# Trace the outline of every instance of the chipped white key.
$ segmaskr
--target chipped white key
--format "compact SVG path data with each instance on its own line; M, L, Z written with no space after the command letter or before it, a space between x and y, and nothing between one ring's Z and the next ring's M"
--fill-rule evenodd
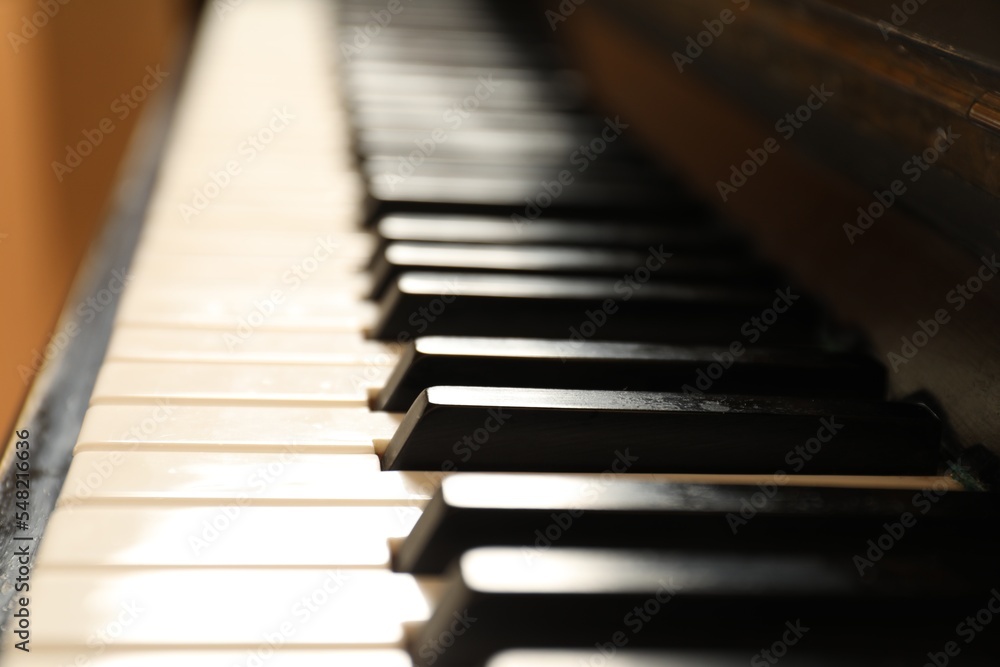
M279 645L286 649L300 647L401 648L404 623L426 620L441 586L438 582L380 570L284 568L186 568L96 572L92 569L37 569L32 578L32 651L73 646L92 646L103 638L117 650L189 647L237 648L250 649ZM274 539L285 539L289 550L295 549L295 536L282 536L278 527Z
M413 507L336 507L314 506L283 507L249 506L238 499L221 505L194 507L135 507L81 506L57 509L50 517L36 563L36 567L352 567L389 568L390 560L387 539L407 536L420 513Z
M255 294L229 293L224 290L210 291L192 288L159 289L125 290L116 317L116 325L169 326L184 326L221 328L235 346L259 330L284 330L307 329L327 331L361 332L373 321L376 305L368 302L359 302L346 296L333 293L322 299L297 299L291 291L277 288Z
M95 642L95 645L59 650L39 650L32 648L31 652L8 651L4 658L6 667L68 667L78 665L89 667L211 667L261 664L270 667L334 667L342 665L356 667L412 667L412 660L406 652L401 650L299 649L285 649L278 646L272 647L264 644L255 650L203 650L161 649L144 651L128 650L107 650L106 645Z
M91 405L114 403L148 403L159 398L172 402L189 404L198 403L228 405L267 404L285 404L311 406L333 405L366 406L370 389L382 387L392 369L384 366L321 366L309 364L221 364L184 362L178 363L120 361L108 361L100 370L91 398Z
M272 453L140 451L81 451L74 456L57 502L62 507L82 504L173 505L202 505L237 499L248 505L307 505L311 504L363 506L373 505L424 506L439 485L443 473L426 471L382 471L376 455L331 455L288 452Z
M159 401L154 405L100 405L90 408L86 413L74 452L93 450L132 450L300 452L355 454L373 454L373 438L389 439L403 416L394 414L370 411L366 408L330 407L325 408L305 407L178 405Z

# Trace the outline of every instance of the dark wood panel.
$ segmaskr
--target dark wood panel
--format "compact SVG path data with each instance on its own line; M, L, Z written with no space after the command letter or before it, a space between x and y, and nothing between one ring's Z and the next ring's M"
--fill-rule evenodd
M806 124L724 203L716 184L730 175L732 166L775 134L775 118L750 107L735 89L720 85L696 68L680 73L661 44L646 39L594 4L582 5L556 28L589 74L607 113L620 114L636 138L645 142L693 188L736 223L754 233L763 252L785 266L808 289L825 299L839 317L865 328L879 356L890 365L891 388L896 396L928 390L942 407L959 443L965 446L980 442L1000 453L1000 355L995 331L1000 330L1000 281L991 281L970 300L956 302L952 289L972 279L983 264L981 257L935 230L902 206L892 207L852 244L843 227L858 220L857 208L872 202L872 192L847 173L834 169L803 148L807 138L822 134L828 129L816 123ZM891 363L889 353L901 354L904 338L910 339L941 309L949 320L927 340L904 362ZM771 69L780 73L787 63L775 61Z

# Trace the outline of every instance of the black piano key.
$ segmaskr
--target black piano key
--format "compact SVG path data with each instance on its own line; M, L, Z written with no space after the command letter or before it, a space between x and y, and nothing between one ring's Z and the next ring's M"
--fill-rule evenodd
M809 348L754 348L739 343L726 347L686 347L638 343L573 340L455 337L421 337L406 345L393 372L375 400L376 409L399 412L407 410L421 391L435 385L452 385L570 389L610 389L642 391L830 397L881 398L885 395L886 368L866 354L831 353Z
M377 300L403 273L420 271L543 275L550 276L578 276L620 278L653 261L657 269L650 273L650 280L657 282L686 282L769 286L780 282L780 277L760 264L744 258L678 255L662 243L635 250L569 247L539 247L494 245L405 243L389 244L372 267L373 285L370 297Z
M814 341L819 329L816 306L789 287L774 290L671 285L651 282L649 269L643 264L618 280L558 277L416 272L402 275L380 301L380 314L371 331L372 338L404 342L418 335L566 338L581 336L585 339L709 344L764 340L771 344Z
M628 632L626 628L586 649L511 650L502 652L489 660L485 667L765 667L780 663L782 667L903 667L928 665L927 656L920 654L920 648L912 649L907 656L897 645L859 650L832 648L819 652L804 645L778 646L779 658L772 652L765 653L776 642L764 647L758 645L726 650L700 649L636 650L628 648ZM994 659L983 655L973 656L965 655L955 667L995 667ZM933 652L945 656L938 661L952 657L941 651Z
M885 651L888 646L895 654L925 657L924 651L939 650L947 639L955 639L955 624L983 607L991 597L994 578L943 567L929 559L898 559L879 572L879 577L860 577L849 559L818 554L735 554L577 549L554 547L528 559L521 549L498 547L466 551L452 571L439 605L409 643L417 665L476 665L498 651L512 647L597 647L623 633L633 649L757 646L759 651L785 636L787 645L800 642L811 650ZM997 646L996 633L988 637L980 635L969 654L979 654Z
M624 212L653 200L670 204L675 215L685 214L685 206L692 206L690 198L675 187L663 184L660 176L651 167L629 155L611 156L580 173L567 169L566 154L535 155L502 154L486 159L477 154L437 156L428 143L420 152L413 146L405 147L398 153L364 154L360 167L371 186L381 188L376 194L386 194L388 204L395 200L434 203L430 195L417 192L412 183L432 184L439 181L450 182L459 187L466 183L497 181L490 190L453 193L440 200L441 205L451 201L472 202L484 206L491 204L507 206L499 215L510 220L518 220L512 213L531 220L525 209L536 207L552 216L552 211L567 206L566 200L596 201L602 196L633 194L642 198L642 202L619 202ZM611 212L604 217L626 218L624 214ZM602 209L611 209L611 202L603 202ZM429 210L431 214L447 213L441 210Z
M421 74L418 69L407 73L405 64L401 63L398 71L369 65L348 72L344 84L350 106L357 109L370 104L388 105L397 104L409 104L417 108L437 108L442 112L468 96L476 96L479 101L478 109L497 109L510 111L555 110L577 113L584 99L581 79L574 73L566 71L553 71L543 75L531 69L472 68L447 70L444 77Z
M440 109L419 108L401 109L397 107L387 107L369 106L357 109L357 116L354 125L360 132L377 129L400 129L422 131L424 139L444 123L448 129L478 129L509 130L526 129L536 132L588 132L591 136L600 131L601 121L584 114L571 114L540 110L533 110L524 112L482 109L476 108L474 113L459 113L456 109L461 107L454 103L448 108L453 112L447 114Z
M745 243L734 234L717 226L703 214L646 221L633 221L614 219L602 221L541 219L517 224L508 217L457 216L422 214L387 215L378 222L377 231L383 246L393 242L450 243L472 244L593 247L615 249L643 249L653 245L663 244L672 250L691 252L710 252L717 255L746 251Z
M448 136L446 141L436 145L425 130L389 130L377 129L360 132L356 142L357 151L362 155L406 155L424 142L424 147L438 158L481 158L488 154L491 164L508 161L520 164L527 160L568 154L589 137L548 131L533 132L524 130L491 130L487 129L458 131Z
M483 546L524 546L529 557L552 546L683 549L756 553L810 551L844 554L847 558L868 548L868 540L879 540L888 529L895 545L889 557L908 553L931 554L961 566L964 554L996 553L1000 535L994 529L1000 519L1000 496L988 493L952 491L943 486L921 490L824 488L786 486L776 483L754 486L691 484L577 475L501 474L460 473L446 478L395 555L396 570L420 574L440 574L466 550ZM998 570L995 556L988 561L989 569ZM871 564L872 573L878 573L878 563Z
M777 471L819 474L922 475L936 472L941 432L939 420L923 405L830 399L759 398L727 395L697 396L680 394L617 391L462 387L431 387L420 394L384 451L383 468L389 470L420 470L602 472L624 459L629 472L771 474Z
M567 122L567 127L559 130L548 127L533 128L529 125L517 128L469 127L459 124L456 110L453 115L455 127L445 127L444 118L438 123L437 132L423 128L404 129L390 128L363 128L358 132L355 144L359 154L363 156L408 156L416 149L436 159L479 161L488 160L489 164L508 163L536 167L542 161L556 165L567 160L567 156L587 145L606 128L599 126L574 129L572 122ZM615 142L607 147L601 155L602 159L641 167L648 165L641 155L632 150L630 144Z
M402 155L385 155L367 161L361 166L366 173L370 199L368 224L389 213L484 213L510 216L513 212L523 221L543 216L570 215L584 217L646 217L667 212L682 216L697 209L694 205L672 199L670 192L638 178L630 178L624 165L617 176L601 177L597 173L570 181L556 198L548 193L559 191L559 174L565 170L561 164L530 166L527 158L512 164L487 163L478 160L447 162L426 160L417 169Z
M532 67L540 70L553 69L559 65L554 50L545 44L533 49L525 41L511 40L482 31L426 30L414 32L404 29L395 28L390 24L381 33L382 39L372 40L365 48L346 54L351 56L346 63L346 72L350 74L361 66L418 65L427 67L429 71L437 71L441 68L451 66L511 69ZM347 37L347 43L352 43L357 34L353 27L340 32Z

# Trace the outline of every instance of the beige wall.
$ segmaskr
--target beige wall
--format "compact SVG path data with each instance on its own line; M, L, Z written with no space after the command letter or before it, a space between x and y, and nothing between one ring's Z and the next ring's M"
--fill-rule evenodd
M0 332L0 425L8 435L32 378L36 355L43 355L81 258L103 221L107 199L114 182L115 172L135 123L146 104L141 103L133 110L117 99L142 83L147 65L172 72L177 46L192 4L185 0L72 0L3 0L0 4L0 206L0 283L4 294ZM114 128L76 168L58 178L51 163L66 161L66 146L85 140L84 131L99 130L104 119L104 129ZM24 20L33 18L43 26L26 28ZM51 17L41 15L47 5Z

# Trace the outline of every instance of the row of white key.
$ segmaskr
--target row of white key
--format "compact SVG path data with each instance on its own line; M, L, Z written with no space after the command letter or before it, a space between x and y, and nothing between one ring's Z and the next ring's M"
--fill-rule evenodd
M33 651L22 664L152 667L166 664L307 667L321 664L399 667L410 664L402 648L404 624L427 618L437 584L389 571L389 541L406 535L437 482L435 474L381 473L373 444L391 437L399 418L367 409L368 392L386 379L397 351L362 338L374 310L361 300L369 283L360 272L373 249L371 237L356 232L362 192L350 159L343 112L334 99L332 21L324 0L245 0L227 12L207 4L204 25L156 194L119 310L112 342L77 443L74 460L38 557L33 584ZM270 141L250 159L238 148L253 135ZM278 132L271 123L278 113L294 117ZM232 162L239 170L230 180L220 173ZM210 202L194 209L199 193Z

